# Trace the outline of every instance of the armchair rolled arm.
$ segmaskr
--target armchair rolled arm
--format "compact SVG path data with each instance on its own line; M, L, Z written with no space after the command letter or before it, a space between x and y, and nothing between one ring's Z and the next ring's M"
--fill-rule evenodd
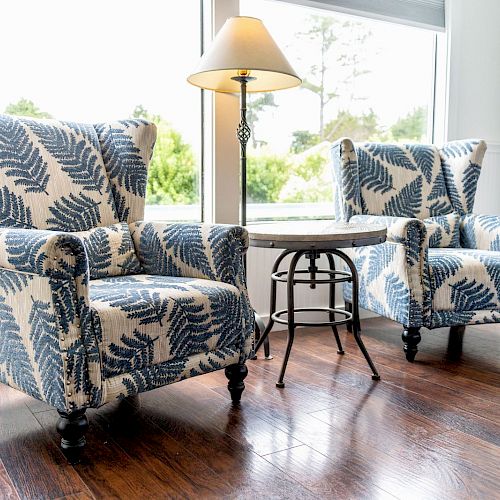
M427 231L424 223L420 219L389 216L361 215L351 217L350 222L355 222L367 224L372 224L385 225L387 228L387 241L404 245L406 249L408 258L408 262L410 266L417 264L425 261L425 252L427 248Z
M239 287L245 284L243 257L248 248L248 233L243 227L234 225L186 224L172 224L157 222L137 222L130 225L131 233L139 259L146 273L152 274L210 279L225 282Z
M385 225L388 229L386 244L379 245L387 248L381 251L386 261L385 267L386 271L385 287L383 292L385 296L391 298L386 306L375 310L407 326L421 327L425 318L430 314L431 304L431 296L427 256L428 244L427 231L423 222L415 218L409 218L385 216L358 215L351 218L350 222ZM376 250L373 258L377 260L368 264L368 268L380 266Z
M25 360L23 373L13 373L10 382L25 389L31 395L67 412L90 405L99 407L101 396L101 382L100 361L97 341L93 328L88 292L89 273L87 256L82 240L73 234L56 231L12 228L0 228L0 275L3 279L1 284L4 294L4 308L12 316L11 320L18 325L17 335L10 339L14 346L11 352L21 356L25 346L32 346L35 361ZM32 362L38 365L40 380L35 376L36 370L31 366ZM15 363L16 357L10 363Z
M468 248L481 250L500 251L500 215L478 215L470 214L463 217L460 224L460 229L461 243L463 247Z
M87 257L82 240L72 234L57 231L10 228L0 228L0 268L55 278L67 278L79 276L88 273L88 266Z

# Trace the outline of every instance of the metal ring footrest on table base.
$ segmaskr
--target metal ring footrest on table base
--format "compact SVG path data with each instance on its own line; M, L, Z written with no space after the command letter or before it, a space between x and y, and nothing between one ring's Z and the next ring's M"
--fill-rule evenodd
M324 321L293 321L294 326L316 327L323 326L336 326L346 324L352 320L353 316L351 312L345 310L325 307L304 307L300 308L294 308L293 313L308 312L322 312L332 314L340 314L346 318L342 320ZM289 323L288 319L282 319L281 316L288 313L288 309L283 309L275 312L271 316L274 321L278 323L288 325Z
M314 271L314 274L327 274L331 276L339 275L344 277L316 280L318 279L296 279L295 274L311 274L310 269L301 269L296 271L295 269L293 283L296 284L312 284L316 285L325 284L334 284L352 281L352 275L350 272L338 270L334 270L318 269ZM289 271L286 270L276 272L271 275L272 280L287 283Z

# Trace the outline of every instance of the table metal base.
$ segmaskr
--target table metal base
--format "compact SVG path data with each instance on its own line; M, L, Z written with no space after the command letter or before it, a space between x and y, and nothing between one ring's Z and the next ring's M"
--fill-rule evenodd
M372 372L372 379L377 380L381 379L378 372L367 351L360 334L359 307L359 282L356 267L348 256L336 248L326 250L284 250L274 263L271 278L270 318L266 328L260 331L255 349L256 353L264 342L266 348L266 358L269 354L269 345L268 336L275 322L288 326L288 341L278 381L275 386L284 388L284 376L294 340L296 326L318 327L331 326L338 347L337 354L345 354L338 333L337 326L345 324L352 333ZM295 307L294 288L295 284L308 284L313 290L318 285L329 284L329 307ZM352 282L352 300L350 310L335 309L335 287L337 283ZM287 309L276 310L277 282L285 282L287 286ZM301 321L296 319L296 313L319 312L328 314L328 321ZM316 265L316 260L323 254L327 255L329 269L319 269ZM340 257L347 265L350 271L336 270L334 256ZM278 271L280 265L285 256L293 254L288 270ZM298 260L304 255L311 263L307 269L297 269ZM342 319L337 318L342 315Z
M266 328L266 326L262 318L254 311L255 325L255 342L258 342ZM268 335L264 340L264 359L272 361L273 357L270 353L270 345ZM258 358L256 349L254 349L254 355L251 359L255 360Z

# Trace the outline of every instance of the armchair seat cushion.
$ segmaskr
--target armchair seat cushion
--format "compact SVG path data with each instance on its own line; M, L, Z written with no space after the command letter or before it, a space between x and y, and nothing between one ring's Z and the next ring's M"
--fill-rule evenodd
M461 324L468 324L477 311L486 311L490 314L500 315L500 252L466 249L439 248L441 249L429 249L428 259L432 297L432 310L437 311L452 311L463 315Z
M242 293L235 287L225 283L200 279L139 274L134 276L124 276L92 280L90 284L90 303L92 319L102 361L102 371L104 379L168 361L211 351L223 352L227 348L244 341Z

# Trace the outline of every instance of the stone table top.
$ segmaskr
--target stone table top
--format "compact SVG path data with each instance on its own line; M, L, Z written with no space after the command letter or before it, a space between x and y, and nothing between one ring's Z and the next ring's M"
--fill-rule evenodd
M250 224L246 227L249 233L250 245L260 247L294 249L322 249L364 246L385 242L387 230L385 226L354 223L347 223L329 220L307 220L305 221L293 221Z

